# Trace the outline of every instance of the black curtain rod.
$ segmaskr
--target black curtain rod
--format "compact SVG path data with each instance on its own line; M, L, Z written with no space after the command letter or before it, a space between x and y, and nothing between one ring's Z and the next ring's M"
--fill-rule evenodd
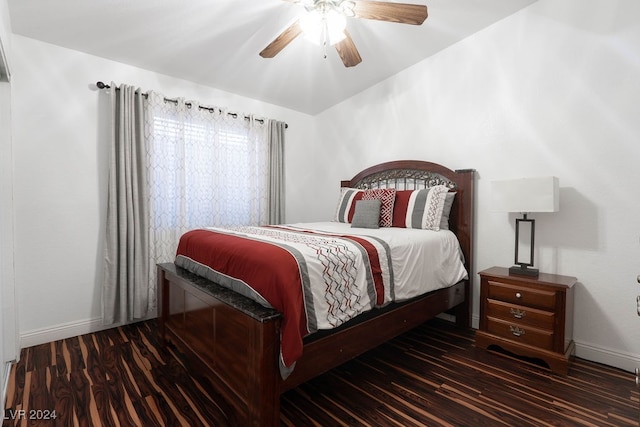
M96 86L100 89L108 89L111 87L101 81L97 81ZM198 108L202 110L206 110L210 112L215 112L216 109L214 107L210 107L198 106ZM166 98L165 96L164 101L167 102L171 102L177 104L178 100L174 99ZM229 112L227 114L237 119L238 113ZM264 119L254 119L260 123L264 123ZM191 107L191 103L185 102L185 105ZM251 118L245 115L244 119L248 120ZM147 93L143 93L144 98L148 96ZM288 124L285 123L285 128L288 128ZM116 87L116 91L120 89Z

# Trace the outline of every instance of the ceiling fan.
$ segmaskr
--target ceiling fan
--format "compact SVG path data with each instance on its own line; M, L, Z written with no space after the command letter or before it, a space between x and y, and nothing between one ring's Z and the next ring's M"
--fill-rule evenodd
M264 58L273 58L292 41L302 33L312 40L324 47L326 56L326 45L333 45L336 49L345 66L349 68L360 63L362 59L346 27L346 17L352 17L416 25L421 25L427 17L427 7L423 5L379 1L359 0L284 0L293 3L301 3L305 8L307 13L288 27L259 53Z

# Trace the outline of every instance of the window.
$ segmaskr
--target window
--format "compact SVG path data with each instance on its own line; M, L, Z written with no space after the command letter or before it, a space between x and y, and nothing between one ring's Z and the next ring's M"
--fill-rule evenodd
M219 110L201 109L194 105L190 108L181 99L176 103L168 102L156 94L150 94L148 100L145 135L148 155L148 178L150 186L150 244L152 248L152 264L173 261L180 236L188 230L207 227L230 227L248 225L262 225L268 223L268 134L266 124L242 117L235 117Z
M166 109L154 114L150 142L150 173L153 220L158 228L175 228L181 232L197 227L255 225L266 223L267 205L267 143L264 125L240 118L235 119L223 113L215 113L195 108L188 108L182 119L166 114ZM177 111L178 106L171 104Z

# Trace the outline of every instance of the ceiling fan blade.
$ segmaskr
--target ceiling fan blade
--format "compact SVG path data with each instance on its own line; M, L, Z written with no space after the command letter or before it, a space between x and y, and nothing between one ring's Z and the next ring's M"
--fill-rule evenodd
M345 28L344 32L346 36L343 40L334 45L345 66L346 67L351 67L359 64L362 60L356 47L350 35Z
M400 3L394 3L379 1L375 1L355 0L354 12L356 17L377 20L417 25L421 25L428 16L427 7L423 5Z
M260 56L264 58L272 58L276 55L298 36L302 31L298 21L296 21L279 35L266 47L260 52Z

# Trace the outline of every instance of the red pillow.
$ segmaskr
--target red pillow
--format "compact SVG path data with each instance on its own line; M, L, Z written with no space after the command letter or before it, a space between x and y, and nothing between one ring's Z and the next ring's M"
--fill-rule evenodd
M381 201L379 226L384 227L391 227L393 224L394 208L394 204L396 197L396 189L390 188L386 189L371 189L365 190L361 200L370 200L377 199Z
M396 193L396 198L393 211L393 219L392 226L397 227L406 228L406 224L405 220L409 204L409 200L413 190L397 190Z

